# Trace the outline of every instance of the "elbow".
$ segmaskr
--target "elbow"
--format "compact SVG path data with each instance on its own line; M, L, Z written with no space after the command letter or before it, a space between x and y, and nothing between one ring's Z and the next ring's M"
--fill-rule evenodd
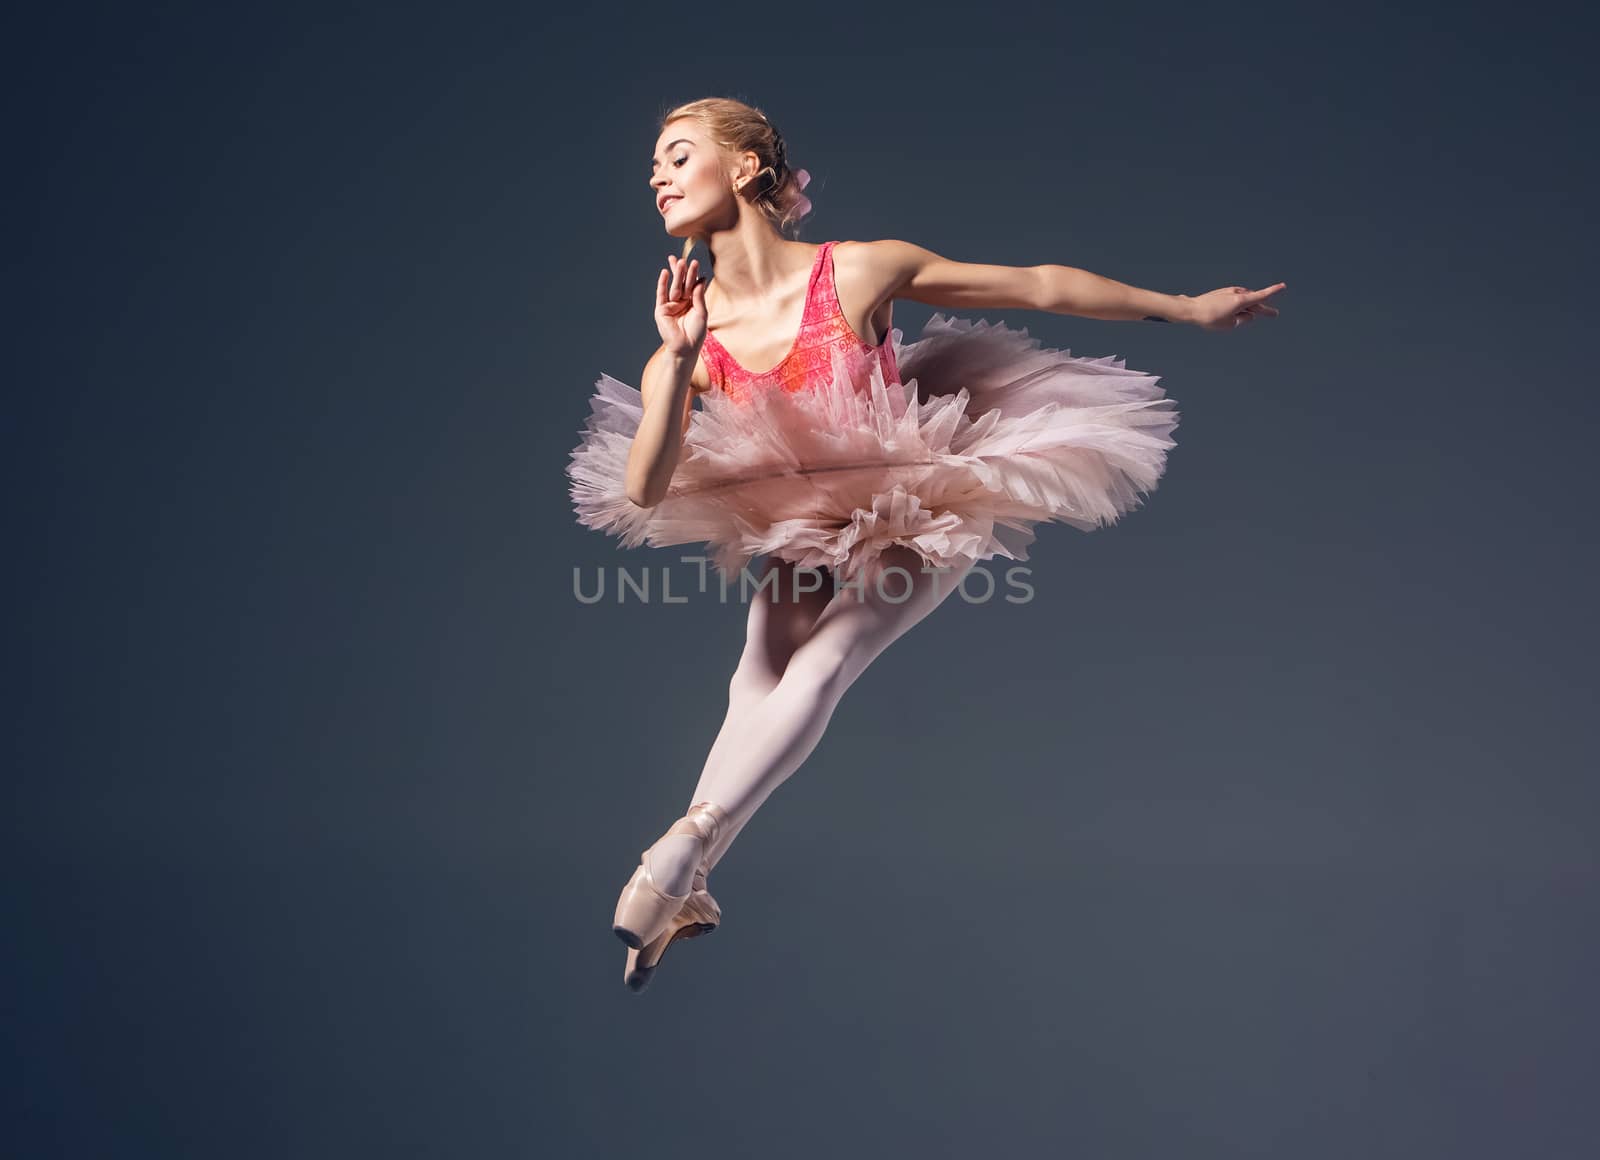
M1062 290L1061 272L1066 268L1052 263L1028 268L1029 278L1024 288L1024 296L1030 300L1026 308L1049 313L1071 313Z
M641 508L651 508L660 502L661 496L656 489L649 486L647 481L630 479L625 482L625 493L630 502Z

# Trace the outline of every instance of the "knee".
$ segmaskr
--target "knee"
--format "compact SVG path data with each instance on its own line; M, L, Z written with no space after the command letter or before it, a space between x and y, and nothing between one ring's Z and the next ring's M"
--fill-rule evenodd
M730 677L728 684L728 699L731 706L746 705L763 698L777 686L778 679L760 667L741 663Z
M796 651L787 668L783 680L785 685L798 687L824 700L838 700L865 667L859 649L814 642L810 642Z

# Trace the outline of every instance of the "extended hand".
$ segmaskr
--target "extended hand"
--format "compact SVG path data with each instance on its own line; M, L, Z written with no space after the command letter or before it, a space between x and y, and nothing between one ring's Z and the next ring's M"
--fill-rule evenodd
M1251 291L1239 286L1221 288L1192 298L1192 313L1189 321L1207 330L1231 330L1259 317L1278 315L1278 310L1266 304L1266 300L1285 288L1286 284L1281 282L1261 290Z

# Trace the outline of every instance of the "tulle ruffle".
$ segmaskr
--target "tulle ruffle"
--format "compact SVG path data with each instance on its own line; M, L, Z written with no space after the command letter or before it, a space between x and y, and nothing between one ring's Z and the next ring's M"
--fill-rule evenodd
M704 544L717 570L731 578L756 555L770 554L807 567L828 567L844 580L871 580L881 572L885 548L910 546L930 568L959 567L996 556L1025 561L1037 523L1061 522L1086 531L1112 523L1138 505L1162 477L1179 414L1154 375L1129 369L1117 357L1083 358L1041 347L1026 331L935 314L916 342L902 346L899 329L892 336L903 385L886 382L876 360L855 377L837 357L832 374L805 391L757 390L735 403L716 391L705 395L691 419L668 493L654 508L640 508L627 498L623 484L628 453L643 412L640 392L606 374L597 381L589 417L567 469L579 522L618 537L623 547Z

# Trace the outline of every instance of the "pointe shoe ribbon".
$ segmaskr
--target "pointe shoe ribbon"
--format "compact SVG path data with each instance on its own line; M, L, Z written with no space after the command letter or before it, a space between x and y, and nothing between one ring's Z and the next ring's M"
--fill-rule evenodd
M619 897L613 920L613 932L630 948L641 949L658 938L682 912L689 923L717 925L721 912L703 891L697 894L693 886L683 895L667 894L658 888L648 865L654 845L641 853L640 863ZM706 856L726 821L726 812L714 803L700 801L662 835L683 835L698 839L702 845L697 875L706 870Z
M626 954L624 981L628 988L637 993L645 989L671 944L681 939L695 938L712 932L720 924L721 912L719 905L706 889L706 872L703 865L695 871L691 891L691 897L671 920L663 932L641 948L629 948Z

